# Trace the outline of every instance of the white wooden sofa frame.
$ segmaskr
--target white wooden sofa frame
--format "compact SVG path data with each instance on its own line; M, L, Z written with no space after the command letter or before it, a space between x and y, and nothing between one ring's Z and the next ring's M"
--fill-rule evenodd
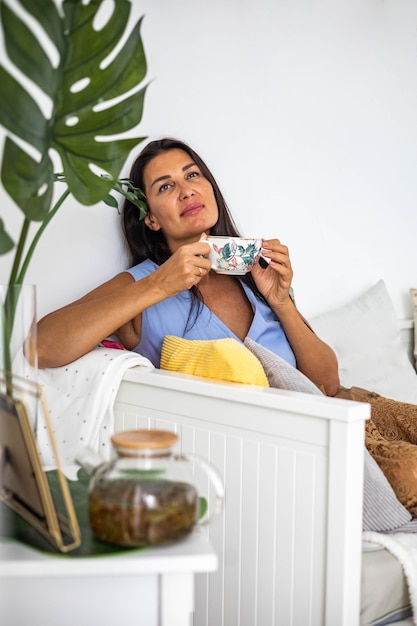
M158 370L137 367L126 371L115 402L115 430L142 428L161 428L173 430L179 434L181 449L207 459L220 471L225 481L226 501L224 515L206 529L219 558L218 572L198 576L196 587L194 626L358 626L360 617L361 528L362 518L364 424L370 413L369 404L260 387L225 383ZM402 339L407 346L411 357L413 333L412 322L401 322Z

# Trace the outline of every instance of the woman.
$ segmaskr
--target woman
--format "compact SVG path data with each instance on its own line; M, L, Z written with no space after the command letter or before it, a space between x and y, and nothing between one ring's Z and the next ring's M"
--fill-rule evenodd
M208 339L231 337L243 341L247 335L281 356L294 365L329 395L334 395L339 387L337 360L332 350L316 336L296 308L291 297L291 282L293 274L287 247L277 239L263 240L262 255L270 261L266 268L256 264L249 275L239 278L212 272L208 258L209 246L202 240L207 234L239 235L217 184L204 162L188 145L176 139L163 139L149 143L137 158L131 170L131 179L146 195L148 211L143 221L139 221L137 208L126 200L124 210L124 228L132 259L132 268L118 275L77 301L44 317L38 324L38 355L40 367L57 367L68 363L88 352L107 336L115 334L126 349L138 351L158 366L163 337L168 334L193 339Z

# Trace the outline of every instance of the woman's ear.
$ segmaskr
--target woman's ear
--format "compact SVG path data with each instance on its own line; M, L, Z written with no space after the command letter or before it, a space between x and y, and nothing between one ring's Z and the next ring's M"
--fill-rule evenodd
M156 231L160 230L160 226L156 219L148 212L145 217L144 221L147 227L154 231Z

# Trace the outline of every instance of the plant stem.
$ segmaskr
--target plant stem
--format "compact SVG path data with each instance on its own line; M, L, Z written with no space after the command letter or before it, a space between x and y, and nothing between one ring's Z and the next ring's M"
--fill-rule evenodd
M67 188L60 197L57 201L53 208L49 211L42 223L33 239L16 280L17 284L22 284L27 270L35 249L43 232L65 200L71 193L69 189Z
M6 306L7 308L6 302L1 304L1 315L3 350L3 362L2 366L4 371L4 374L6 381L10 382L8 378L11 372L11 351L10 347L11 333L9 326L7 313Z
M16 312L16 308L20 293L20 289L13 287L16 285L22 285L31 259L41 236L49 223L70 193L72 192L67 188L60 197L44 219L35 235L27 252L22 262L23 253L31 221L26 218L23 223L9 280L3 304L1 305L1 309L4 353L3 358L3 365L6 377L10 376L12 372L11 351L10 341L11 342Z
M3 339L3 366L6 378L10 376L12 371L11 352L11 348L10 344L12 336L17 301L13 292L12 285L16 284L16 279L30 225L30 221L25 217L22 227L12 268L4 300L1 304L2 309L1 313L2 317ZM10 382L8 378L6 379Z
M25 218L21 231L14 261L10 277L4 305L6 320L5 328L7 328L5 340L8 334L11 339L13 329L15 312L18 298L12 298L12 285L22 285L32 257L40 238L46 227L70 193L68 187L58 200L53 208L47 214L33 239L29 248L22 262L22 257L31 221Z
M21 260L23 253L26 240L30 225L31 222L26 217L23 223L15 256L9 280L9 286L16 283L16 278L18 273Z

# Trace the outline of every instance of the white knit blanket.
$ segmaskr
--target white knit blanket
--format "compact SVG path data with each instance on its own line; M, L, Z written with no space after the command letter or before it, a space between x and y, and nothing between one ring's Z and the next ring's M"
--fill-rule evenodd
M146 358L133 352L111 348L98 347L71 364L61 367L38 370L38 382L44 389L60 460L62 465L73 464L78 451L87 446L93 448L106 461L110 455L110 437L114 430L114 403L123 374L129 367L140 366L154 368L153 364ZM44 465L55 465L45 424L40 421L37 431L37 438Z
M383 546L397 558L401 564L407 581L411 603L413 611L413 624L417 625L417 533L397 532L390 534L386 534L374 532L365 532L363 535L363 540Z

